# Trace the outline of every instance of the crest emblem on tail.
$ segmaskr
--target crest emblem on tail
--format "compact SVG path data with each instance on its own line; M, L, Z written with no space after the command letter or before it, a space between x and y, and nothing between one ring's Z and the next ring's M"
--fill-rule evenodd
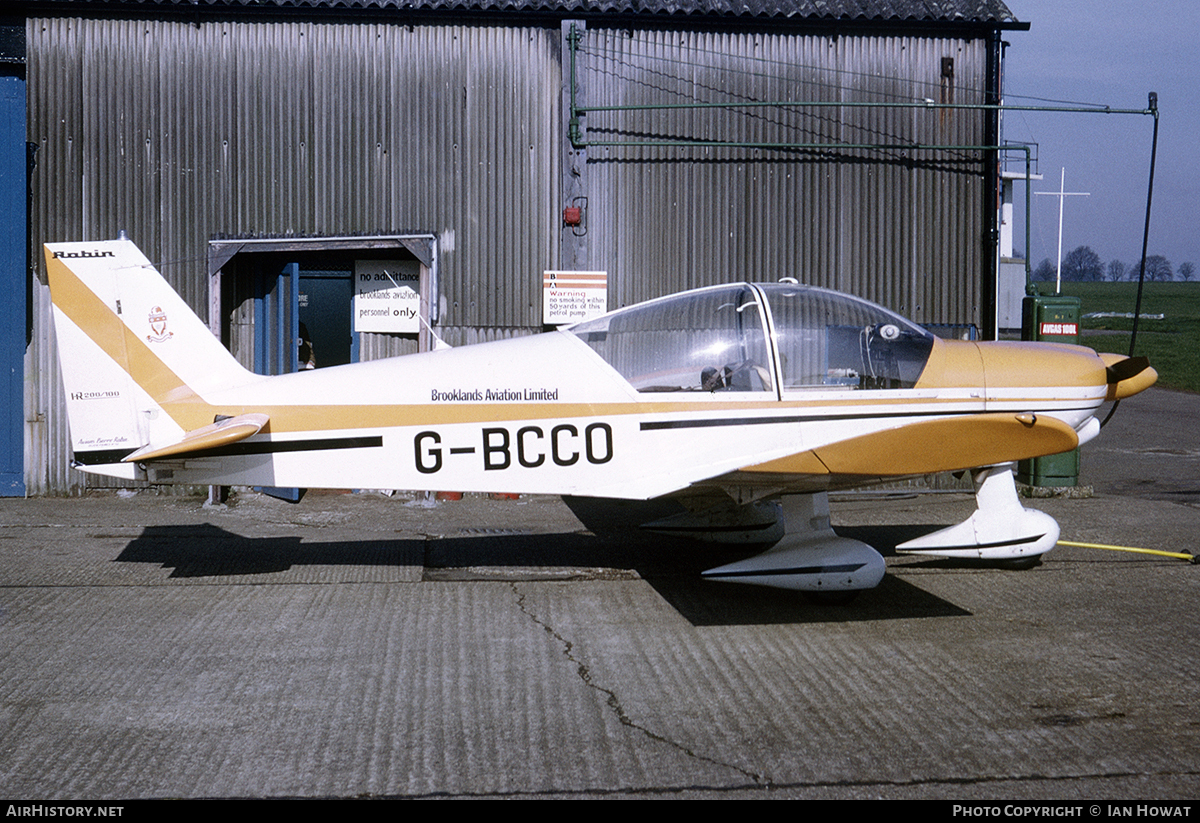
M164 310L158 306L154 306L149 313L148 320L153 334L147 336L147 340L151 342L163 342L173 337L173 333L167 330L167 316Z

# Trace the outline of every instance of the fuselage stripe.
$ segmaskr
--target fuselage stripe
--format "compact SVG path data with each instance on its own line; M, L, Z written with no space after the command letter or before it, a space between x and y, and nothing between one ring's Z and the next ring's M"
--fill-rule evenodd
M289 452L314 451L383 447L383 436L363 436L361 437L321 438L275 441L243 441L225 446L181 454L170 455L159 459L166 462L213 457L280 453ZM145 462L157 462L153 459Z
M932 417L976 416L980 411L959 411L931 410L929 411L911 411L858 414L832 414L729 418L711 418L688 420L646 421L640 424L641 431L736 426L759 425L875 419ZM1091 411L1093 406L1078 408L1054 409L1037 409L1043 412L1054 412Z
M127 448L125 449L101 450L75 451L73 455L74 463L85 466L113 464L119 463L127 456L137 450Z

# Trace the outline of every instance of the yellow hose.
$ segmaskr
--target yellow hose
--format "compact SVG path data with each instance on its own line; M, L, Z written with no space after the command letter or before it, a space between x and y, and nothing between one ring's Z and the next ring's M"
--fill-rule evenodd
M1190 554L1185 552L1181 553L1130 547L1059 540L1058 545L1100 549L1155 555L1187 560L1194 564L1200 563L1200 556Z

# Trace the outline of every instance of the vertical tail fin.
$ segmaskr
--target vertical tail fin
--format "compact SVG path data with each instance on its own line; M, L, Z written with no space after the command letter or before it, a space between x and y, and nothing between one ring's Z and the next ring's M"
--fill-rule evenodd
M255 376L241 367L131 241L123 240L46 244L45 253L72 439L77 462L86 465L112 464L148 444L177 441L186 432L213 421L205 395L254 380ZM104 472L132 477L133 466L124 466L120 472Z

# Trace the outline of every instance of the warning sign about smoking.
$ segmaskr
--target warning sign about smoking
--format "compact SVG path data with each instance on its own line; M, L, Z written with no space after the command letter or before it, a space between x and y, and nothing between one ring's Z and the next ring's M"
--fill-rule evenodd
M581 322L604 314L607 310L607 271L560 271L546 270L543 276L543 324L555 325Z

